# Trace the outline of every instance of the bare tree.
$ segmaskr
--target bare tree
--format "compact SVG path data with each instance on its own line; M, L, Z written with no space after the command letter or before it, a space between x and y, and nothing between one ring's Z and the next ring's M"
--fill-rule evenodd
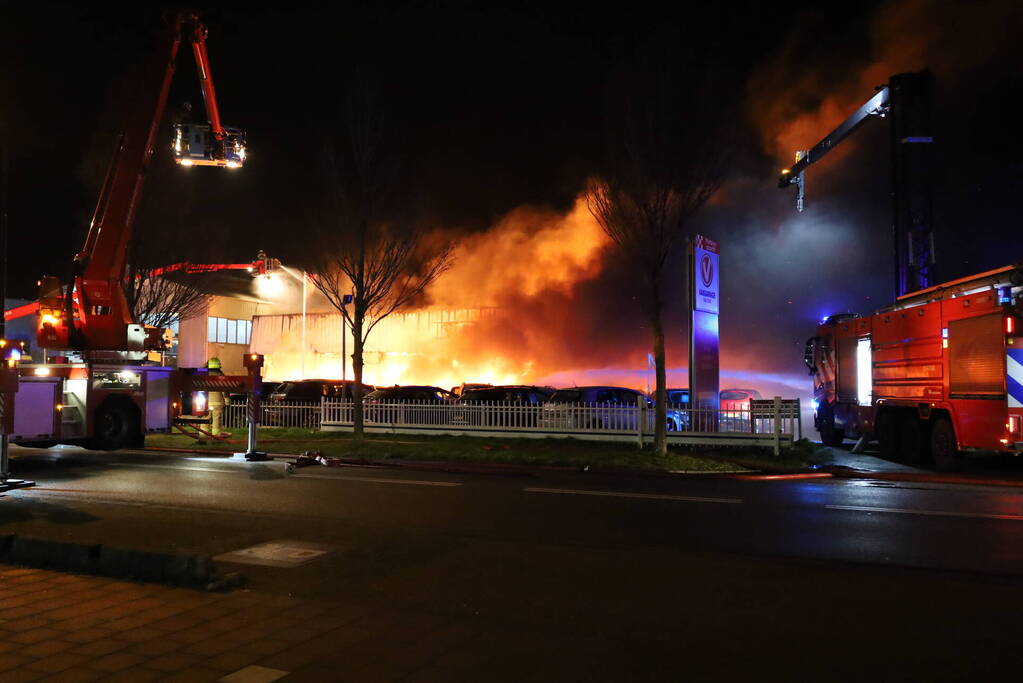
M387 149L378 93L363 83L355 83L350 89L341 134L327 146L330 207L321 232L321 257L312 259L309 269L315 286L342 316L345 326L352 334L354 438L364 438L362 400L363 350L371 332L379 322L421 298L425 288L450 267L452 260L452 246L447 244L431 249L424 244L423 233L404 213L408 208L400 198L398 157ZM350 311L344 300L349 293L352 298Z
M656 372L655 415L655 452L661 456L667 453L666 366L663 315L665 303L665 276L671 257L686 234L690 219L721 185L727 153L722 137L728 116L712 75L705 67L685 67L681 61L677 37L661 33L633 60L614 75L608 95L608 162L602 174L591 182L587 194L589 210L633 269L643 314L651 328Z
M211 299L202 289L203 274L190 274L183 280L183 272L166 272L166 267L180 262L203 261L208 254L208 233L199 239L200 232L194 224L191 214L193 192L191 184L186 182L173 183L175 167L166 158L153 167L154 180L162 181L162 187L154 183L154 190L143 202L143 210L136 223L129 250L123 288L134 321L156 327L167 328L175 321L202 314Z
M163 277L158 268L145 268L131 262L128 266L124 284L124 290L133 319L137 322L156 327L167 328L175 321L196 316L202 313L208 304L210 297L198 288L198 282L187 285Z

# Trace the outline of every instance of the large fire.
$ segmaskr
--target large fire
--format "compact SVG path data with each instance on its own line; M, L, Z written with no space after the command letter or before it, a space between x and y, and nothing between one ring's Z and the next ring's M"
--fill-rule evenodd
M551 341L543 336L532 336L532 342L509 348L503 330L510 326L519 329L548 325L534 311L538 303L555 299L569 305L577 286L600 275L608 240L581 199L568 214L532 208L517 208L485 232L459 238L453 267L427 291L427 304L422 309L394 314L373 328L364 353L364 382L375 385L424 384L449 388L468 381L501 384L533 383L553 373L573 369L551 362L549 350L541 348ZM340 314L327 310L320 296L307 287L307 316L298 313L256 317L251 350L268 355L265 376L272 381L306 378L352 378L350 331L345 330L346 364L342 370L342 328ZM274 296L292 299L291 311L301 310L301 287L291 286L274 292ZM580 368L587 368L589 359L582 353L576 358ZM574 314L568 305L560 316L568 319Z

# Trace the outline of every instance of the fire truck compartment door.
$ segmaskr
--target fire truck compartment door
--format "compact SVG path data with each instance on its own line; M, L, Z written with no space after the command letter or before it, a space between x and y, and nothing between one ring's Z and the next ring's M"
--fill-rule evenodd
M19 389L15 396L15 404L14 427L11 439L15 441L47 440L56 438L55 427L57 421L55 415L63 380L58 377L33 379L22 378Z
M857 347L859 340L855 337L843 337L836 340L836 358L838 369L837 376L837 397L840 402L856 402L858 397Z
M949 322L949 388L951 398L999 398L1005 396L1006 368L1006 348L1002 313L986 315Z
M145 414L146 430L165 430L170 428L170 371L162 368L146 370L146 410Z

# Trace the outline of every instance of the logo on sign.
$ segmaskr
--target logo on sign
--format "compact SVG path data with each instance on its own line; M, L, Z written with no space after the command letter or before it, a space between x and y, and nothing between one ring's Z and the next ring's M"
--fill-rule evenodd
M714 266L709 254L703 253L700 266L701 275L704 286L708 287L712 284L714 276Z

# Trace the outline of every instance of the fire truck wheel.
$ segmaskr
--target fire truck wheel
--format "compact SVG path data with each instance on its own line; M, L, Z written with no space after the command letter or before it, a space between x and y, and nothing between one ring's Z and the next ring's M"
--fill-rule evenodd
M880 455L883 459L894 460L898 456L899 436L898 424L895 414L889 410L884 410L879 413L876 421L876 436L879 448Z
M922 422L916 415L910 414L905 417L899 433L900 441L900 458L904 461L911 464L924 464L929 461L930 451L929 435L925 429L926 423Z
M961 468L963 464L963 460L957 449L954 429L950 421L946 418L940 418L934 422L930 435L931 453L936 468L941 471L955 471Z
M835 427L834 416L830 411L820 411L818 421L818 427L821 437L822 445L830 447L838 447L843 443L845 436L844 430Z
M128 401L106 401L97 412L94 435L89 444L90 448L97 450L115 450L137 445L139 441L140 429L140 418L137 408Z

